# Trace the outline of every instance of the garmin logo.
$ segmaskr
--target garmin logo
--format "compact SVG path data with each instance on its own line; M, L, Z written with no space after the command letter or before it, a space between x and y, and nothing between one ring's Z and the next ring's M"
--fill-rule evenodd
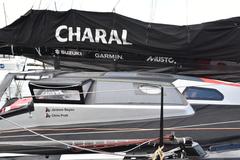
M163 57L155 56L151 56L149 57L148 57L146 61L149 62L154 62L163 63L176 64L176 61L171 57Z
M106 30L102 29L99 29L91 30L91 28L86 28L82 29L81 27L77 27L73 28L74 27L69 27L66 25L61 25L56 29L55 36L58 42L70 42L72 41L83 42L87 41L91 43L95 43L110 44L115 43L119 45L132 45L132 43L128 42L127 39L127 30L125 29L124 28L120 34L117 30L111 30L110 33L107 33ZM67 36L64 36L60 34L67 31L68 32Z
M108 59L119 60L123 60L123 55L115 54L107 54L95 53L95 58L102 59Z

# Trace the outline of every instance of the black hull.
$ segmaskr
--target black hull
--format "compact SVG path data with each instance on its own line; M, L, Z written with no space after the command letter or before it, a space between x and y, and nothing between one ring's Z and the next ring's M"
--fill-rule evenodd
M177 136L187 136L191 137L202 145L207 146L215 144L232 143L240 143L240 115L239 117L240 110L240 106L220 105L192 105L195 111L195 115L193 117L189 117L182 119L169 120L165 126L177 128L174 131Z
M60 141L69 144L77 145L84 148L101 149L117 148L136 145L149 140L153 143L157 143L159 136L159 128L160 124L159 119L154 119L150 120L146 120L126 122L119 122L100 124L99 123L80 125L80 124L60 126L52 126L31 128L31 130L41 135L34 134L22 129L18 130L4 131L0 132L0 152L35 153L69 153L82 152L82 150L78 150L65 146L57 141ZM240 110L240 106L228 106L206 105L208 106L193 105L196 112L195 116L184 118L179 118L165 121L164 124L165 129L164 134L168 134L174 131L177 137L191 137L203 146L208 147L209 145L227 143L240 143L240 122L238 122ZM43 137L43 135L55 140L53 141Z
M131 147L144 142L149 141L153 143L158 143L159 133L159 129L155 126L159 126L159 119L153 119L155 120L124 122L120 122L100 124L89 124L81 125L81 124L58 126L51 126L43 127L31 128L31 131L36 132L38 135L25 130L24 129L7 131L0 134L0 153L8 152L23 153L65 153L69 153L84 152L84 150L74 148L65 146L61 142L72 145L72 144L76 145L80 147L94 149L109 149L119 151L119 149L126 150L126 146L127 147ZM125 149L122 149L123 146Z

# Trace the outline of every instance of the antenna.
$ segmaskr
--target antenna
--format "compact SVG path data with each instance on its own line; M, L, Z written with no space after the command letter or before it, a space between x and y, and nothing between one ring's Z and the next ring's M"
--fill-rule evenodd
M163 111L164 107L163 109L164 99L164 89L162 85L161 88L161 102L160 117L160 138L159 136L160 140L159 146L162 147L163 147L164 144L163 143L164 138L163 134L164 126L164 116Z
M7 18L5 6L4 1L3 3L3 7L5 19L5 24L7 27Z

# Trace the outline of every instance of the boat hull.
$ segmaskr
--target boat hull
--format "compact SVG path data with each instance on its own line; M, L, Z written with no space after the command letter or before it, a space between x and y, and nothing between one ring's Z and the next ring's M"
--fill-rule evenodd
M182 119L176 119L167 121L166 127L169 127L165 130L169 130L174 131L177 136L187 136L191 137L196 141L203 145L207 146L215 144L224 143L240 143L240 120L239 116L240 110L240 106L234 105L202 105L192 104L192 106L195 111L195 115L191 117L187 117ZM176 129L170 129L174 127Z
M154 118L150 119L143 119L107 122L85 123L79 123L59 125L42 125L26 128L18 128L6 130L2 130L0 134L0 152L16 152L20 153L43 152L71 152L69 153L76 152L76 148L74 149L63 144L74 145L85 148L98 149L102 149L136 145L143 143L147 141L154 143L158 143L160 122L159 118ZM240 142L240 137L239 133L240 125L239 120L240 106L199 105L193 105L194 110L196 111L195 115L187 117L182 117L170 119L166 119L164 123L165 135L174 132L177 137L192 137L194 141L196 141L202 145L206 146L217 144L233 142L235 143ZM25 112L25 117L29 114Z

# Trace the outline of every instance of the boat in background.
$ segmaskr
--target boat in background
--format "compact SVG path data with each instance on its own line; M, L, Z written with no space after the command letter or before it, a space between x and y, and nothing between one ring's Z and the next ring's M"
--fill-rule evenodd
M50 65L46 64L37 60L32 59L21 56L4 55L0 54L0 74L3 71L13 72L26 71L42 70L47 69L53 69L55 68Z
M0 55L0 69L1 73L3 71L24 71L24 66L27 59L27 58L19 56L5 55Z

